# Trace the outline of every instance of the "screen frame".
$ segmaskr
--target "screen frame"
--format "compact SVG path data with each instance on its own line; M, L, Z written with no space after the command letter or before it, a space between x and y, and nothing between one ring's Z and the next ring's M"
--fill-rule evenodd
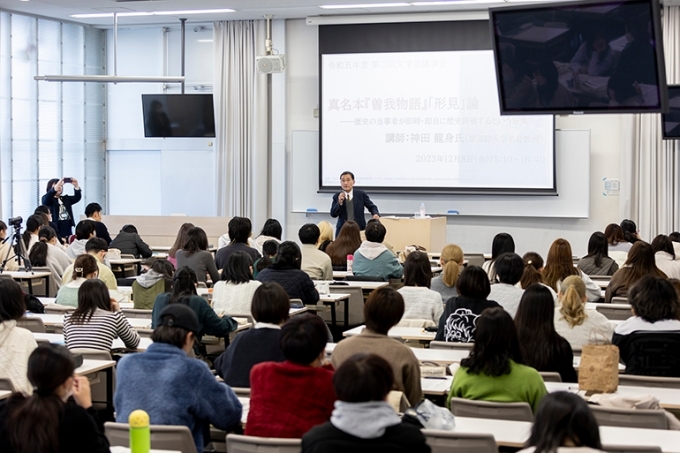
M144 136L145 139L180 139L213 138L217 138L217 123L215 115L215 100L214 93L141 93ZM150 136L146 136L146 122L147 116L145 110L145 103L144 99L146 96L151 97L165 97L163 98L173 97L177 98L190 96L195 97L211 97L213 123L215 128L214 135L207 135L198 137L190 136L170 136L166 137Z
M668 135L665 126L664 128L666 112L667 114L670 110L670 102L671 98L670 91L675 89L680 97L680 84L678 85L667 85L668 91L668 97L669 105L667 110L665 113L661 113L661 122L662 136L663 140L680 140L680 135Z
M584 1L569 2L547 3L540 5L533 5L505 6L489 8L489 25L492 43L501 115L544 115L548 114L559 115L566 115L633 113L662 113L668 110L668 99L665 63L663 52L663 40L660 16L661 8L659 0L582 0ZM657 68L658 92L660 103L659 107L648 108L627 106L612 108L588 108L577 110L570 108L561 108L521 110L509 110L505 108L503 97L503 89L501 79L500 57L498 37L495 28L496 15L506 12L535 10L544 11L559 8L570 8L615 4L635 3L647 3L651 5L651 12L655 45L655 54L657 62Z

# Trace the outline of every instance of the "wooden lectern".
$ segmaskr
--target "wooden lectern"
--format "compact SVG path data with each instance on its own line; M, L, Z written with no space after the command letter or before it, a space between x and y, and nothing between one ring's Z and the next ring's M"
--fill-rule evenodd
M380 221L385 227L387 231L386 240L394 247L395 251L404 249L407 245L419 245L425 247L428 252L440 252L446 244L446 217L424 218L409 218L381 217Z

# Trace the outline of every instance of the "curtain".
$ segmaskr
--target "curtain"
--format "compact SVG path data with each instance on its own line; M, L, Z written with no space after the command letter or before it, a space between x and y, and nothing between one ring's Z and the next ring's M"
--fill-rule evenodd
M662 140L661 123L661 116L657 114L625 115L622 121L623 131L630 131L624 138L621 166L622 183L620 205L620 216L636 221L643 239L651 241L657 234L667 234L680 229L680 196L678 192L680 173L679 147L676 140ZM680 83L680 6L663 7L662 29L667 81L669 85Z
M268 145L268 115L267 76L258 74L256 68L256 57L265 54L265 44L266 30L264 21L243 20L245 21L214 22L214 98L216 122L216 161L217 215L222 216L242 216L251 218L255 230L266 221L268 211L267 195L269 166Z

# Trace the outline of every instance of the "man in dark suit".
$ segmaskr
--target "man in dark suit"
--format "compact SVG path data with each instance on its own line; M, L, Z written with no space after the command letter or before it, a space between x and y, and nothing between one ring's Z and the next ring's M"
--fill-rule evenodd
M354 173L346 171L341 174L340 179L342 191L334 195L331 207L330 213L333 218L338 218L336 226L336 238L339 233L344 223L348 220L353 220L358 224L361 230L365 230L366 224L364 213L364 208L368 209L375 219L379 219L379 211L376 205L371 201L369 197L364 191L357 189L353 189L355 182Z

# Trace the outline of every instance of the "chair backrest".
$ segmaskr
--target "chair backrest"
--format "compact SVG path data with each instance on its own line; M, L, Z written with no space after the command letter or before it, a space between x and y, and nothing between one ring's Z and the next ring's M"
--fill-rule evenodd
M152 309L120 309L127 318L135 318L152 319Z
M627 297L617 296L613 297L612 298L611 303L620 304L627 304L629 303Z
M47 304L44 306L45 310L45 314L61 314L70 313L75 311L76 307L60 305L61 304Z
M596 309L599 312L604 315L610 320L626 320L632 316L631 307L629 306L625 308L623 307L602 305L598 305Z
M150 425L151 448L157 450L166 450L179 451L182 453L197 453L196 447L191 432L187 426L176 426ZM107 422L105 425L105 434L111 446L120 446L129 447L129 424L121 423Z
M591 405L590 408L597 421L600 426L612 426L638 428L657 429L669 429L668 422L664 410L658 409L633 409L605 407L597 405Z
M539 373L543 379L544 382L562 382L561 375L557 372L539 372Z
M498 448L495 440L493 436L489 434L455 433L456 432L424 429L422 431L427 443L430 447L432 453L498 453Z
M297 453L301 452L301 439L292 439L270 438L257 437L232 434L228 434L226 437L227 451L230 453L253 453L257 452L268 453Z
M411 405L408 399L402 391L394 390L388 394L387 401L397 413L404 413Z
M619 385L626 386L639 386L646 387L669 388L680 389L680 378L670 377L642 376L638 375L619 374Z
M17 322L17 326L24 328L32 332L37 333L44 333L46 332L44 324L41 318L34 317L21 317Z
M483 253L464 253L464 260L467 261L467 265L470 266L475 266L482 267L485 262L485 258Z
M101 350L86 348L75 348L70 350L72 354L76 355L77 354L81 354L84 359L97 360L112 360L112 357L109 351L105 351Z
M620 445L602 445L602 451L609 453L661 453L662 451L660 447L654 446L642 446Z
M339 293L350 294L349 304L349 325L352 326L360 325L364 323L364 318L363 314L364 302L363 290L359 287L355 286L333 285L329 285L330 293ZM337 319L339 324L343 325L344 313L344 303L336 304ZM330 312L323 312L318 314L326 321L330 321L331 317ZM349 326L344 326L345 328L349 328Z
M466 350L470 351L473 349L474 343L461 343L455 342L435 341L431 341L430 344L430 349L447 349L462 350Z
M7 378L0 378L0 390L7 391L15 392L16 390L14 386L11 381Z
M121 253L121 259L135 259L136 257L132 254L125 254Z
M383 278L378 276L363 276L351 275L347 275L345 278L346 281L367 281L382 282L387 281Z
M533 422L534 419L531 407L528 403L520 402L506 403L508 402L495 402L457 398L451 398L450 402L451 406L451 412L456 416L478 418L495 419Z

